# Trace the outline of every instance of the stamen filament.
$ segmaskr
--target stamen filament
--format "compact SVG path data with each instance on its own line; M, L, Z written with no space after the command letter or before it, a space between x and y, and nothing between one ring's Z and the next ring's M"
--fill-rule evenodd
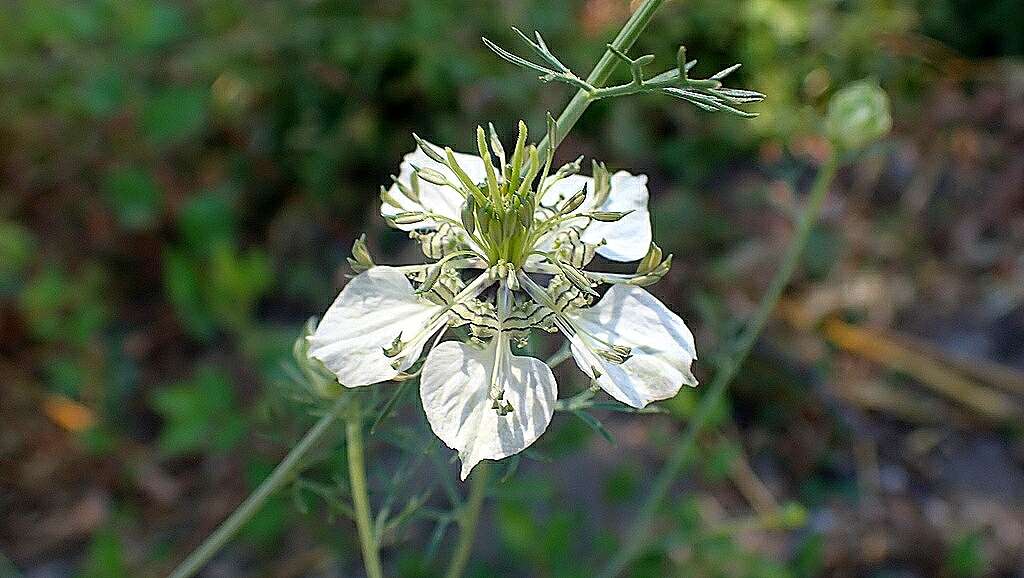
M409 340L403 340L401 347L390 356L397 361L401 359L409 348L440 329L447 321L447 313L457 304L476 297L494 283L494 279L485 271L455 296L450 303L441 307L429 320L426 327L421 330Z

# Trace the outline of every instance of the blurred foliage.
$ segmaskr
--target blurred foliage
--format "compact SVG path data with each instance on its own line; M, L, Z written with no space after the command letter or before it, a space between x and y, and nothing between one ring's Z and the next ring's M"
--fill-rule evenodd
M151 402L153 407L164 419L164 425L159 438L158 447L167 457L203 450L222 452L232 449L245 432L245 421L237 406L230 380L215 370L207 368L199 368L197 376L188 382L163 387L154 391Z
M565 88L542 85L482 47L481 35L509 45L509 25L538 30L575 71L591 65L628 13L626 0L472 2L467 0L324 1L294 0L22 0L0 12L0 290L12 346L31 355L29 372L41 395L61 394L94 410L100 423L76 438L101 459L140 445L213 486L226 476L197 471L188 459L239 460L232 471L240 493L254 487L274 463L249 433L264 432L284 446L305 421L274 388L302 322L333 300L352 240L365 229L388 262L401 262L405 243L376 218L377 188L412 147L411 131L467 151L475 124L489 120L506 136L521 117L539 132L546 111L558 112L570 94ZM894 116L913 113L932 71L923 54L894 50L894 38L911 45L924 33L969 56L990 57L1024 52L1020 0L973 3L956 0L734 0L668 3L631 54L653 53L666 68L683 42L703 75L741 61L736 84L768 94L753 121L703 113L655 95L593 106L559 153L569 159L580 152L651 176L655 235L665 249L707 266L698 279L684 262L678 274L701 282L667 281L674 306L723 337L735 334L740 322L712 288L733 284L745 240L717 191L723 173L760 155L784 159L819 134L824 104L837 88L870 76L894 96ZM579 560L604 557L615 547L614 528L593 529L575 505L584 498L522 470L497 487L494 534L474 572L586 577L592 569ZM690 495L669 507L670 525L634 569L634 575L816 576L824 566L822 538L809 529L798 535L782 560L758 553L704 514ZM296 495L310 514L295 517L291 501L279 496L246 529L247 542L271 553L298 524L343 562L356 558L352 535L329 525L344 512L343 461L335 454L316 463ZM176 557L192 540L157 529L143 544L126 529L154 513L127 510L115 525L101 525L85 543L82 576L128 576L128 568ZM609 443L599 435L609 411L558 420L526 460L562 460ZM617 520L648 481L629 460L586 490L593 505ZM394 558L403 575L435 575L451 519L438 515L426 535L414 535L428 553L403 550ZM703 448L695 461L704 484L726 479L742 448L726 440ZM985 571L979 536L971 533L954 544L945 561L950 575L973 576ZM835 263L840 240L822 228L807 259L810 278L823 278ZM804 500L813 505L850 490L850 482L811 477L801 485ZM691 417L700 391L686 390L665 405L670 417L643 416L657 425ZM380 436L378 450L433 438L421 423ZM377 486L416 483L419 462L393 469L407 478L384 480L391 456L379 464ZM215 487L198 489L169 507L202 510L192 500L226 501ZM108 484L118 504L148 505L119 477ZM765 207L774 197L764 186L742 184L742 201ZM798 186L805 167L783 161L775 177ZM757 418L777 429L793 414L768 407ZM656 451L672 442L672 433L653 431L647 441ZM765 386L796 398L807 393L765 379ZM448 453L432 446L419 457L445 463ZM708 351L701 360L712 367L720 351ZM393 391L373 392L378 408ZM724 406L711 425L728 425ZM448 493L450 481L439 480L435 494Z

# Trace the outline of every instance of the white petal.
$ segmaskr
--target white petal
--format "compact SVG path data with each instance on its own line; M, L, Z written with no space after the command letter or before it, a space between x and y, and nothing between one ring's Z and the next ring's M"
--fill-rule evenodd
M390 197L402 205L398 208L382 202L381 211L382 216L389 216L406 211L427 211L436 213L459 221L461 216L461 208L464 201L462 195L450 187L433 184L419 179L419 204L403 195L394 183L389 190ZM399 181L406 186L411 188L411 178L415 167L433 169L443 174L452 182L457 184L458 180L454 173L445 165L429 158L418 146L414 152L405 155L400 166ZM479 156L461 153L453 153L459 165L474 182L483 182L486 177L484 162ZM411 230L437 227L435 222L428 221L399 226L400 230ZM443 148L433 147L443 154Z
M461 476L463 481L475 465L484 459L501 459L522 451L536 440L550 423L557 394L554 376L546 364L532 357L515 356L505 349L501 377L504 388L504 398L515 409L502 417L492 407L492 401L488 396L491 373L494 367L499 339L495 338L482 351L453 340L442 343L430 352L424 365L421 380L421 394L424 410L434 432L446 445L458 451L462 462Z
M390 346L398 335L407 340L422 333L431 317L442 308L416 295L411 284L402 272L392 267L379 266L372 268L357 276L348 283L327 311L313 335L309 336L311 356L321 361L336 374L343 385L351 387L373 384L394 378L400 372L391 365L394 360L384 355L383 349ZM409 354L404 369L417 359L430 334L424 335L408 348Z
M615 223L593 222L585 230L581 238L585 242L595 244L605 240L605 244L597 248L596 252L606 258L618 261L635 261L643 258L649 250L652 238L650 215L648 209L649 192L646 185L647 179L646 175L633 175L624 171L619 171L611 176L611 191L604 203L595 209L601 211L632 212Z
M647 175L632 175L625 171L619 171L611 176L611 188L608 198L599 206L593 205L593 178L579 175L571 175L551 184L542 197L544 205L551 206L575 194L585 186L589 196L575 213L594 211L632 212L616 222L609 223L593 221L587 226L581 238L585 243L596 244L605 243L597 248L596 252L606 258L618 261L634 261L643 258L649 249L652 238L650 215L648 209L649 194L646 185ZM547 250L560 228L545 236L538 247ZM583 221L568 221L565 226L580 225Z
M676 395L683 384L697 386L697 381L689 369L696 356L693 336L682 320L648 292L638 287L623 285L613 285L599 302L592 307L575 311L570 316L581 333L577 338L595 348L605 346L588 335L612 344L631 348L631 357L621 364L616 364L594 355L586 355L583 346L574 340L573 353L580 368L589 375L594 376L589 367L597 359L602 374L597 380L598 385L616 399L633 407L641 408L653 401L671 398Z

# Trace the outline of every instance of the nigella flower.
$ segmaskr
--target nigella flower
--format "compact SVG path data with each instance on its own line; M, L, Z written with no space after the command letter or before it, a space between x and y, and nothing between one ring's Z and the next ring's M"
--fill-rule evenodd
M522 451L540 436L551 421L558 393L551 369L541 360L514 352L524 346L531 331L563 332L578 366L597 386L619 401L635 408L674 396L683 384L697 385L690 368L695 356L693 336L682 320L642 287L660 280L672 262L652 243L646 178L622 171L612 174L595 162L591 176L581 176L579 159L552 172L551 152L542 160L536 146L526 146L526 128L521 122L519 137L509 157L494 134L478 128L478 155L460 154L417 139L418 149L406 156L391 188L381 189L381 214L392 225L418 241L430 264L395 267L374 265L360 239L351 262L359 274L343 289L310 338L310 355L324 363L346 387L364 386L410 375L428 346L430 351L419 370L421 398L430 426L442 441L460 453L463 480L481 459L500 459ZM606 273L586 269L596 254L614 261L640 261L634 274ZM449 328L460 328L464 339L439 342ZM610 284L602 296L597 289Z

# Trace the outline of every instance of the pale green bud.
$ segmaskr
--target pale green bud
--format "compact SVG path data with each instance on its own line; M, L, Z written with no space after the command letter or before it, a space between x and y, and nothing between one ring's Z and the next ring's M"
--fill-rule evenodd
M533 219L533 211L531 205L528 201L524 200L519 203L518 212L519 223L525 228L529 228Z
M431 145L414 133L413 136L418 146L428 157L436 162L447 165L447 159L438 152L433 145Z
M594 185L595 206L601 206L610 195L611 187L611 175L604 164L593 160L592 167L592 173Z
M412 224L425 220L425 215L421 212L402 212L404 213L399 213L389 218L393 223L401 225Z
M402 183L396 175L391 175L390 177L396 186L403 195L417 203L419 202L418 189L418 185L416 191Z
M476 220L475 216L476 208L475 199L473 196L469 196L463 206L461 214L461 220L466 231L470 236L474 233L476 226Z
M827 135L836 147L844 151L853 152L863 148L872 142L886 135L892 127L892 121L888 96L875 81L866 79L852 84L838 91L829 102L826 124Z
M335 375L324 366L322 362L309 355L309 337L315 332L317 324L315 319L309 319L305 325L302 332L295 341L293 345L293 357L297 367L305 378L300 384L316 396L328 399L337 398L345 389L339 384Z
M561 214L568 214L576 210L582 205L586 198L586 188L584 187L566 201L560 209Z
M348 258L348 262L352 268L357 273L361 273L375 266L375 264L370 256L366 242L366 237L364 233L354 242L352 250L352 257Z
M443 264L438 264L428 268L423 282L415 292L418 294L426 293L431 290L440 278L443 268Z
M440 186L444 186L449 185L449 180L441 173L433 169L421 167L416 167L413 175L418 178L433 184Z
M604 222L617 222L632 212L632 210L623 212L605 211L596 211L587 214L589 217L597 221Z

